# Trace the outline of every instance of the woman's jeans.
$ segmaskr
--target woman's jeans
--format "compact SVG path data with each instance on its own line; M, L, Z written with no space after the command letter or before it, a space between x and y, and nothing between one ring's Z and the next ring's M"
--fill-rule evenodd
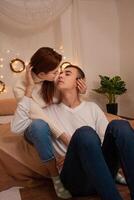
M50 161L50 160L54 159L53 148L52 144L51 131L48 125L45 121L40 119L37 119L33 121L29 127L25 130L24 135L24 136L28 142L34 145L39 155L40 159L44 162Z
M108 126L105 135L104 141L102 145L99 138L94 129L90 127L86 126L80 128L76 130L70 142L64 163L61 173L61 179L65 187L71 192L73 196L87 196L95 193L99 194L102 200L121 200L122 198L119 193L116 187L114 180L116 174L120 163L126 178L128 186L130 190L132 200L134 200L134 131L127 121L123 120L113 120Z

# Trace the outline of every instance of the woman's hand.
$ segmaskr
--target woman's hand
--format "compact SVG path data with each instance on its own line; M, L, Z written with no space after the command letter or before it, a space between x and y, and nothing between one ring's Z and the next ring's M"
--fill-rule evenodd
M77 87L80 93L81 94L85 94L87 90L86 81L83 79L77 79Z
M26 67L26 87L25 96L31 97L33 89L35 85L34 81L32 77L32 73L31 69L32 71L32 66L28 65Z

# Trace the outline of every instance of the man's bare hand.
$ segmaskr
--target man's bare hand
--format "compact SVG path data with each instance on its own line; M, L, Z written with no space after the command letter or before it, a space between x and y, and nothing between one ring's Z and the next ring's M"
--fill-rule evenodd
M59 136L59 138L67 147L69 145L71 138L71 136L70 135L66 133L61 133L63 134Z
M79 90L80 94L85 94L87 90L86 81L83 79L77 79L77 86Z

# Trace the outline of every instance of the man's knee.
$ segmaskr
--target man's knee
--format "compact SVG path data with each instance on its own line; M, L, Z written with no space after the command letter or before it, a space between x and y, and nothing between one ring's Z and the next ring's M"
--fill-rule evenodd
M110 122L108 126L108 130L111 130L107 132L111 132L109 133L113 134L117 136L122 136L120 137L124 136L128 134L131 127L130 126L129 122L125 120L114 120Z
M87 146L91 145L89 146L93 145L98 144L98 141L100 144L100 140L99 137L96 132L92 127L87 126L83 126L83 127L78 128L75 132L72 138L73 138L78 145L86 145L84 146L89 145Z
M130 125L128 121L120 119L121 120L112 120L109 124L108 126L113 129L115 128L116 130L118 128L123 129L127 129Z

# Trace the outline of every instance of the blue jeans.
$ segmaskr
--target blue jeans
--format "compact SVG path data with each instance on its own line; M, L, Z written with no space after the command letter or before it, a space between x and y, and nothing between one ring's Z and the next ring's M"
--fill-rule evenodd
M39 155L40 159L44 162L50 161L50 160L54 159L53 149L51 135L51 131L48 125L45 121L40 119L37 119L33 121L29 127L25 130L24 135L24 136L28 142L34 145Z
M80 128L76 130L70 142L62 170L60 175L63 183L66 188L70 191L73 196L87 196L95 193L99 194L102 200L123 200L119 193L116 187L114 179L120 164L124 172L127 182L128 186L130 190L131 198L134 200L134 146L134 131L127 121L123 120L113 120L108 126L105 135L104 141L102 145L99 138L94 129L90 127L86 126Z

